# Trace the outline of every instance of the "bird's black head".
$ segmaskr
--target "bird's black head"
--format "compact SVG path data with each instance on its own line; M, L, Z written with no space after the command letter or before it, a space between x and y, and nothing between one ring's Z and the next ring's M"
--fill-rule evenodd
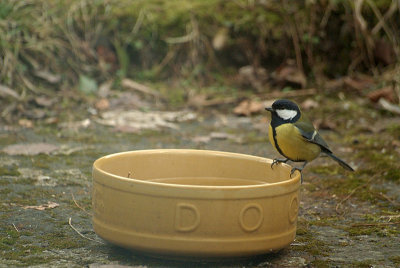
M272 107L270 107L264 108L272 113L272 121L278 122L281 123L291 123L295 122L300 118L301 114L301 112L297 104L289 100L285 99L279 99L272 104Z

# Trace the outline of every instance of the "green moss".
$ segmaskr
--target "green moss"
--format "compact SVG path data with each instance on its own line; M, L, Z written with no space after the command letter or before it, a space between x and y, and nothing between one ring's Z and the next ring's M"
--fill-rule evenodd
M33 162L33 166L40 169L48 169L50 168L49 164L50 163L41 159L37 159L37 157Z
M14 181L15 184L28 185L33 185L36 181L35 179L31 178L20 178Z
M329 251L326 245L321 241L314 238L310 239L303 241L299 239L298 240L298 241L304 243L301 245L296 247L297 250L304 251L314 256L326 256L330 255L326 252L330 252Z
M5 259L8 260L12 260L17 261L23 266L28 266L49 263L53 260L54 260L54 257L50 256L45 256L41 254L44 250L45 249L39 246L29 245L19 245L13 250L8 250L6 256L5 254Z
M339 170L340 170L338 166L336 165L332 165L328 166L317 166L310 168L310 171L317 174L326 175L335 175L339 174Z
M396 256L389 257L389 259L395 264L400 264L400 255Z
M324 217L317 220L314 220L308 221L309 224L315 226L333 226L338 227L334 224L339 221L338 217L334 216L330 216L332 217Z
M17 136L15 135L0 135L0 145L8 145L13 144L17 142ZM0 8L1 10L1 6L0 4Z
M244 135L244 139L245 143L266 143L267 141L267 136L265 135L259 135L261 134L257 131L247 131L245 137Z
M17 241L20 235L16 230L6 230L0 239L0 248L6 249L7 248L14 245Z
M360 135L358 138L357 152L355 156L358 160L366 163L359 169L357 173L371 176L372 174L379 179L382 178L387 180L398 181L400 180L400 157L391 143L394 137L390 137L384 133L380 135L374 135L370 136L364 135ZM393 135L398 135L399 126L393 126L389 132Z
M32 166L37 168L40 169L49 169L51 165L57 158L57 157L51 155L45 154L39 154L34 157L32 161Z
M399 139L400 139L400 125L398 124L394 124L387 127L387 132L393 136L394 138Z
M300 245L296 246L296 250L299 250L307 252L315 256L327 256L327 246L321 241L312 236L312 232L308 232L308 225L311 223L302 219L301 217L298 222L298 225L296 235L296 241L300 242Z
M311 261L310 266L312 267L316 267L325 268L332 267L331 264L330 266L326 260L319 259L315 259Z
M83 246L86 244L82 241L78 241L70 236L69 236L63 231L57 231L41 236L44 241L48 242L50 248L59 249L69 249L78 248Z
M363 268L369 268L374 267L374 261L372 260L366 260L364 261L357 261L352 263L352 267Z
M367 214L363 216L364 221L360 225L355 224L351 226L344 228L351 236L367 235L371 235L373 234L382 237L387 237L396 236L400 235L400 229L395 225L385 224L388 222L382 222L381 217L373 214ZM388 214L393 214L392 212Z
M18 166L14 165L9 165L7 166L0 166L0 176L19 176L20 174L20 172L18 170Z
M11 182L9 180L1 179L0 180L0 186L2 186L9 185Z
M6 195L10 193L11 191L12 190L5 188L7 189L0 189L0 194L2 195Z
M378 233L381 229L382 228L377 227L373 227L369 226L367 227L355 226L357 227L352 227L346 228L346 229L350 236L356 236L365 235L369 235Z
M308 233L307 229L306 228L298 227L296 231L296 235L301 236L307 235Z
M45 249L44 247L36 245L32 245L30 240L26 238L35 235L32 231L17 231L11 226L4 228L0 228L0 250L7 252L1 256L6 260L12 261L16 261L19 265L23 266L27 266L45 263L49 263L54 257L45 256L41 254Z
M384 174L384 178L388 180L397 181L399 181L400 179L400 169L399 169L396 167L392 167L386 171L386 174Z

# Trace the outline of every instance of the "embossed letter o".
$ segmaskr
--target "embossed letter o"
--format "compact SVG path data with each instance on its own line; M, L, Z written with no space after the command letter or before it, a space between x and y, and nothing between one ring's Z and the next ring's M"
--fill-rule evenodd
M294 195L291 200L290 203L288 213L288 218L290 223L293 224L295 223L298 215L299 205L299 203L297 195Z
M247 232L252 232L258 229L261 225L263 221L263 210L261 206L259 204L255 203L251 203L244 206L239 215L239 223L242 229ZM256 212L257 216L256 220L250 223L250 224L245 222L246 215L249 210L253 210Z

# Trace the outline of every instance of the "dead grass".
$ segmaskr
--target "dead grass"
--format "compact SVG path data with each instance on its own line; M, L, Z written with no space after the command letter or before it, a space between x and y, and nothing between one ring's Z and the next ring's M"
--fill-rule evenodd
M212 71L223 72L229 67L235 68L250 64L274 69L286 59L294 58L298 67L310 76L325 75L333 76L351 71L367 71L377 73L381 65L386 65L394 62L381 63L386 60L399 59L399 21L395 19L399 14L398 1L349 1L306 1L277 3L269 1L223 1L219 0L191 1L178 0L164 1L70 0L45 1L37 0L9 0L0 2L0 84L16 92L19 100L25 100L29 95L50 94L59 89L67 89L76 86L82 74L100 83L116 76L117 85L123 77L133 77L137 79L159 79L179 76L189 80L208 81L217 79Z

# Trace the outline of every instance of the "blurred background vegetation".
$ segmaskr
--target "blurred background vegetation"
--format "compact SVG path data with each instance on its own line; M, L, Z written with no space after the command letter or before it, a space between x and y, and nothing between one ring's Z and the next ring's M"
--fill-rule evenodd
M49 95L72 90L89 95L96 92L102 83L110 80L113 87L118 88L124 78L155 83L162 81L181 81L201 87L216 84L239 87L244 86L237 74L246 66L250 66L247 71L257 78L244 83L245 88L261 92L270 90L268 85L280 88L287 86L279 83L277 76L284 76L295 89L319 85L327 80L357 73L378 76L389 70L397 70L400 57L400 3L396 0L312 0L294 1L238 0L234 1L214 0L191 1L177 0L164 1L160 0L55 0L51 1L33 0L7 0L0 2L0 102L16 98L21 106L27 104L32 96ZM276 83L263 83L263 79L271 82L271 76ZM8 109L16 109L17 105Z

